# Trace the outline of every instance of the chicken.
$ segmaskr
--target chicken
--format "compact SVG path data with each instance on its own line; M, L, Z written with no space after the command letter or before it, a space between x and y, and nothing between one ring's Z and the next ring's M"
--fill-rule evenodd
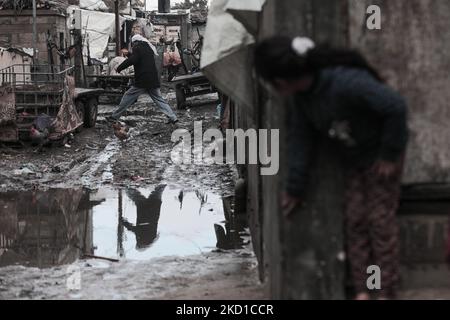
M42 132L37 129L35 125L31 125L33 126L30 129L30 137L33 145L38 145L38 151L41 151L43 146L44 146L49 143L48 137L48 133L49 134L47 129L44 129Z
M114 135L120 140L123 141L127 139L128 139L129 135L128 134L128 128L127 128L124 126L123 126L118 122L112 125L114 131Z

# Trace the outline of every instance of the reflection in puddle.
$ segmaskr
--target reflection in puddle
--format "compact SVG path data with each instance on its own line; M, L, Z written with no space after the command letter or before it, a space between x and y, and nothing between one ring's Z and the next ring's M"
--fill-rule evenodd
M240 248L243 242L240 236L243 231L243 225L224 211L224 203L228 204L229 199L223 199L216 194L194 190L180 190L161 185L151 189L102 189L90 192L85 190L54 189L44 192L9 192L0 194L0 266L15 264L42 267L40 268L71 263L82 256L94 256L114 259L121 258L144 260L155 257L175 255L179 256L197 254L219 248L225 249Z

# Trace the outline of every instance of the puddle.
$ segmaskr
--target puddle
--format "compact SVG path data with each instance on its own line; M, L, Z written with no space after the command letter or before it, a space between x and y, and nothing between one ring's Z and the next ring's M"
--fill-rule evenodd
M0 193L0 266L17 264L42 268L72 263L77 259L87 255L113 259L145 260L156 257L193 255L211 251L217 248L226 249L241 248L243 241L241 237L244 230L241 223L229 215L229 200L213 193L196 190L185 190L164 185L153 188L139 189L100 189L92 192L82 189L52 189L47 191L27 192L12 192Z

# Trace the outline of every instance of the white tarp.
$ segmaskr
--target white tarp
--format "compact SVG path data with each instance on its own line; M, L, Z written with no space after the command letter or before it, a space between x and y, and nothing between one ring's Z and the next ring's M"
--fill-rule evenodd
M243 24L247 31L254 35L255 35L258 29L258 17L260 12L261 12L266 0L244 0L246 1L238 0L228 0L225 10L231 14L237 20Z
M102 0L80 0L79 5L81 9L92 10L102 11L106 11L109 9L106 5Z
M252 51L250 47L255 41L254 37L247 31L243 24L238 21L226 10L229 4L233 9L236 1L226 0L213 0L210 7L207 24L204 37L204 42L201 61L201 67L206 76L224 93L229 96L237 103L250 108L253 104L253 96L252 63ZM258 7L262 8L262 2L254 0L255 2L252 10L256 11Z
M238 51L254 42L253 36L249 34L242 24L233 18L233 16L224 10L229 0L214 0L211 5L209 11L207 24L204 37L204 42L202 56L201 67L204 68L211 64L216 62L222 58Z
M81 9L82 23L82 34L85 39L84 46L84 54L86 54L87 41L86 34L88 34L90 54L91 57L103 62L107 62L107 58L103 55L107 47L109 38L115 38L115 15L112 13L107 13L98 11L84 10ZM69 6L67 10L69 15L74 9L78 9L78 7L76 6ZM126 19L124 17L120 17L120 24L121 26ZM68 24L70 24L70 17L68 20Z
M109 1L110 9L103 0L80 0L79 6L82 9L100 11L106 11L114 10L114 2ZM124 14L130 14L130 0L119 0L119 13ZM143 8L146 0L131 0L131 8ZM131 15L134 16L134 11L135 10L131 9Z
M212 81L219 90L229 96L239 105L251 108L254 103L254 83L252 78L253 52L250 46L255 43L255 39L248 29L248 23L243 24L236 19L237 16L242 17L257 17L258 12L262 10L265 0L249 0L245 1L231 0L213 0L210 7L205 32L201 63L201 67L206 76ZM256 32L257 24L254 25L255 30L249 30L252 32Z

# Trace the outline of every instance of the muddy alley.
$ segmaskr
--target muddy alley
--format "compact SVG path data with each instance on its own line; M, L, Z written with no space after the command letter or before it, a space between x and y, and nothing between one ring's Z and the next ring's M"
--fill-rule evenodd
M48 147L39 152L31 145L1 145L0 153L0 299L264 299L264 291L258 279L257 263L253 250L246 218L234 215L234 186L237 174L234 165L178 165L171 161L170 153L174 145L170 138L174 129L181 128L192 131L194 121L202 121L203 129L216 128L219 124L216 108L217 95L212 94L197 100L188 109L176 111L179 121L176 127L167 124L164 116L155 110L150 100L141 98L121 120L130 128L128 141L119 141L105 119L116 107L111 104L100 104L97 125L73 135L64 145ZM164 94L171 105L175 104L173 91L165 90Z
M143 308L174 318L258 318L285 319L299 311L297 300L450 300L450 97L448 72L450 64L450 0L363 1L347 0L0 0L0 300L145 300ZM119 308L99 308L103 318L110 309L117 318ZM338 310L313 306L314 315L323 310ZM88 314L84 308L75 308L83 318Z

